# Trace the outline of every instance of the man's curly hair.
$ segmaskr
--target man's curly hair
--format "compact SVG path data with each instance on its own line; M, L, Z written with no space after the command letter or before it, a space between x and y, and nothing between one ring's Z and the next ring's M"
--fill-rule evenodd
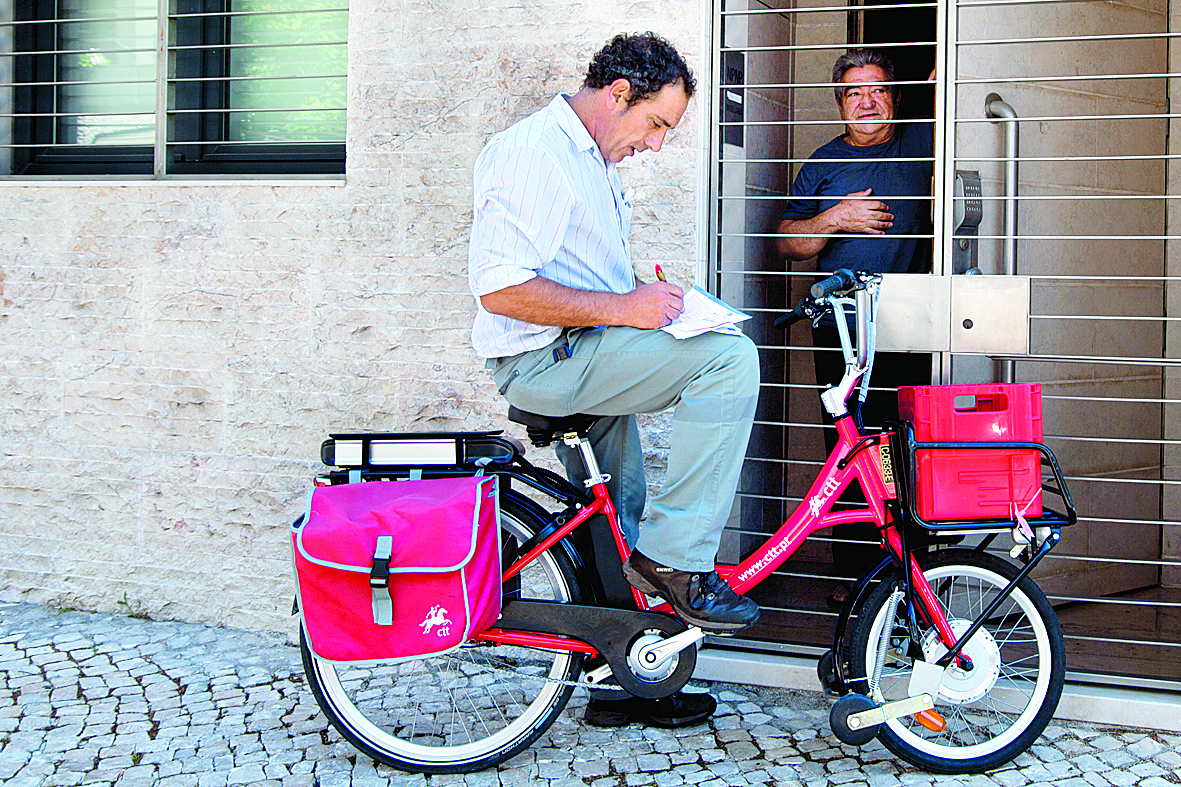
M686 62L669 42L651 32L640 34L618 34L594 56L588 68L583 87L594 89L606 87L619 78L627 79L631 89L628 107L659 92L666 85L681 82L687 97L692 97L696 88L696 81Z

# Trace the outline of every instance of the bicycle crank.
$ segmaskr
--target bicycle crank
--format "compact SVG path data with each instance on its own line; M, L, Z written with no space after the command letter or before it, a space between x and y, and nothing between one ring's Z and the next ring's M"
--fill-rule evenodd
M677 663L676 657L687 648L692 647L705 638L705 632L695 626L671 637L666 638L656 633L647 634L634 642L629 652L628 663L634 673L648 679L662 679L671 674Z

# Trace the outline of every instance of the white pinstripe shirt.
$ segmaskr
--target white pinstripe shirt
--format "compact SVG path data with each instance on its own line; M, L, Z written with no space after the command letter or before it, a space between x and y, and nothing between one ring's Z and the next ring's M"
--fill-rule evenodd
M479 297L540 276L571 288L627 294L637 286L630 259L629 233L632 215L630 200L622 191L615 164L605 161L591 135L561 94L546 107L493 137L478 157L474 170L474 213L469 250L469 285L479 304ZM485 357L511 356L546 346L561 334L560 327L536 325L489 313L480 306L473 326L472 342L476 352Z

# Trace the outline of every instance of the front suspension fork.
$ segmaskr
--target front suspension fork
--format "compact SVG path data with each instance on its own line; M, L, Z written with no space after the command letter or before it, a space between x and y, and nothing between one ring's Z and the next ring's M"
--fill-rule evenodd
M940 665L946 667L954 658L960 668L971 669L971 660L959 653L969 638L957 638L933 589L923 573L922 569L913 553L906 553L905 561L900 557L904 554L902 538L897 526L886 531L886 543L898 562L906 564L909 576L908 591L906 598L908 609L907 619L912 650L918 647L921 638L915 615L922 615L926 624L935 628L949 653L939 660ZM911 652L912 657L922 660L922 653ZM972 634L979 629L978 625L972 629ZM976 622L983 624L983 617Z

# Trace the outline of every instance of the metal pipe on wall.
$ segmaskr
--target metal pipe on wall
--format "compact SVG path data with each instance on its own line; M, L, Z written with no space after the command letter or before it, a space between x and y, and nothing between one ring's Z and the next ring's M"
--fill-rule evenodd
M1003 233L1004 237L1003 256L1003 274L1008 275L1016 275L1017 241L1017 196L1018 182L1019 126L1016 111L996 93L990 93L985 100L985 113L988 118L1005 123L1004 212ZM1001 381L1009 383L1014 382L1015 370L1015 361L1008 360L1001 363Z
M995 93L990 93L985 100L985 112L987 117L1005 123L1004 218L1003 232L1005 236L1004 247L1004 275L1014 275L1016 271L1016 254L1018 163L1019 143L1017 115L1014 109Z

